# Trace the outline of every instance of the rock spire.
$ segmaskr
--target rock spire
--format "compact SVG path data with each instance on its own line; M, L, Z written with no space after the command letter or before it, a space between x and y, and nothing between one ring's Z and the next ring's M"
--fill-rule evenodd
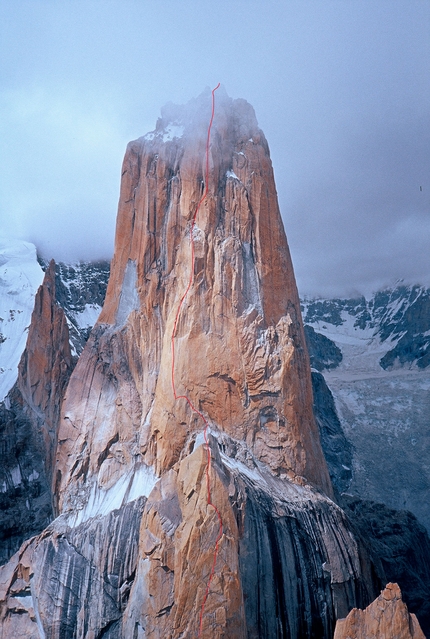
M377 599L364 610L354 608L345 619L338 620L335 632L334 639L366 639L370 637L377 639L425 639L416 616L408 612L408 608L402 600L402 596L398 584L389 583Z
M212 92L207 91L184 107L165 106L155 131L128 145L123 165L114 256L105 305L69 381L61 413L55 469L56 520L40 535L24 545L0 573L1 627L37 638L62 639L88 637L174 639L199 636L206 639L332 638L336 618L344 617L353 606L366 606L376 593L372 565L353 533L343 512L331 500L332 489L313 416L310 370L292 265L280 214L268 146L251 106L243 100L233 100L218 90L206 172L206 147ZM192 270L192 285L182 307L175 333L175 387L199 409L197 415L186 401L175 401L172 385L172 336L177 309ZM190 260L190 225L205 187L208 191L193 227L194 259ZM207 445L200 413L209 424Z
M193 284L180 316L175 346L175 377L179 392L186 392L216 430L244 443L255 458L267 464L275 475L298 474L331 495L331 488L313 417L310 373L293 270L279 209L267 142L257 124L253 108L243 100L232 100L222 93L217 100L210 147L208 194L199 212L193 232L195 251ZM58 467L62 477L58 485L62 509L80 483L94 480L113 445L121 444L127 468L140 458L160 475L174 465L192 447L202 425L186 404L174 401L171 384L171 337L175 314L190 273L189 226L204 187L205 148L210 101L209 91L185 108L166 107L155 131L128 145L123 167L114 257L104 309L69 386L61 428ZM75 466L68 463L70 456L80 459Z

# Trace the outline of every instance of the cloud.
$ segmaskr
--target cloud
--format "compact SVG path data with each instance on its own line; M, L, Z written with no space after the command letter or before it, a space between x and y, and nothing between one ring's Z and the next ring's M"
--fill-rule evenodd
M84 103L70 87L56 85L55 90L34 86L3 92L1 107L3 113L1 139L13 138L13 147L4 152L0 174L2 189L5 194L3 201L4 211L2 222L3 232L35 241L39 247L49 246L53 256L64 259L73 257L90 257L95 250L99 255L110 256L113 244L112 233L118 196L120 168L124 145L120 127L113 114L100 106L96 99L87 92ZM95 227L99 229L98 235L89 232ZM89 247L91 234L93 238L93 248ZM108 218L108 224L102 222Z
M220 80L232 97L243 97L251 103L270 145L280 203L301 292L340 294L348 290L364 290L399 277L430 279L426 239L430 188L427 122L429 118L430 5L419 0L363 0L359 4L337 0L292 0L281 5L260 0L211 3L207 0L185 0L179 4L171 0L154 3L137 0L90 0L58 3L18 0L1 8L0 51L3 61L0 80L0 145L1 230L36 242L42 251L62 260L109 256L112 250L121 163L127 142L153 130L162 106L168 102L185 103Z

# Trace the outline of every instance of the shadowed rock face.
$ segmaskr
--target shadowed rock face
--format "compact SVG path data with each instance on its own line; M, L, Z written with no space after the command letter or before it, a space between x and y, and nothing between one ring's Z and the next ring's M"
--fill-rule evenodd
M317 332L309 325L304 326L307 347L309 351L311 366L319 371L327 370L335 368L339 365L342 360L342 353L339 347L331 340L322 334Z
M350 484L352 476L352 446L345 435L338 417L333 396L321 373L312 371L312 380L314 404L314 413L319 429L322 447L326 458L332 483L338 495L347 490Z
M4 601L5 591L9 593L7 604L2 606L0 617L1 621L0 638L25 637L52 639L71 639L75 637L118 637L123 613L126 607L136 570L138 547L139 524L146 499L140 498L121 509L113 511L108 515L94 519L71 529L60 517L39 536L36 543L26 542L1 572L0 597Z
M201 616L201 637L215 639L332 637L335 620L355 605L364 606L376 595L371 562L357 542L342 511L330 499L332 490L313 415L310 371L293 272L278 207L268 146L248 103L218 95L209 159L209 190L194 227L195 259L191 265L189 236L190 224L203 190L206 139L211 97L209 91L182 109L169 105L153 133L129 145L124 160L114 259L104 308L69 382L62 410L55 469L58 518L40 535L24 546L0 572L0 627L31 637L129 639L198 637ZM173 398L171 338L177 309L193 267L193 284L180 315L175 342L175 382L179 394L186 393L209 421L210 467L202 434L203 424L184 401ZM218 552L214 552L220 530L215 506L223 522ZM205 606L203 602L212 566L214 570Z

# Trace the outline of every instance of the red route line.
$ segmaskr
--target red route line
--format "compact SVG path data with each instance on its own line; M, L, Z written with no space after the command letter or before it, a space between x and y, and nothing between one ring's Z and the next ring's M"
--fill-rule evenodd
M205 190L198 204L192 220L190 232L191 258L191 265L189 281L185 291L180 300L176 314L171 339L172 362L171 373L171 381L175 401L179 399L184 399L187 403L193 412L197 414L202 420L204 424L204 438L207 455L206 476L207 498L207 504L213 508L217 516L219 525L219 530L215 545L211 570L208 580L200 612L198 637L202 636L204 610L209 594L211 582L214 576L220 540L223 534L223 524L220 512L216 506L212 503L210 485L211 453L208 440L207 433L209 426L208 420L204 416L193 404L187 395L178 395L176 391L174 371L175 367L175 340L179 318L181 313L182 307L192 285L194 277L194 256L195 254L193 232L197 216L201 206L208 194L209 180L209 151L211 131L214 117L215 107L215 92L221 84L219 83L212 91L212 112L207 134L206 151Z

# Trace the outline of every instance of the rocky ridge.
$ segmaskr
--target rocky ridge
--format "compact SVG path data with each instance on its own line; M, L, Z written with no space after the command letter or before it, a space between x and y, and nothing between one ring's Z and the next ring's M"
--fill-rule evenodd
M219 95L209 158L209 192L194 230L195 253L193 284L178 325L174 376L179 390L184 389L210 422L211 465L208 469L201 424L186 404L173 401L171 383L171 335L177 305L189 277L189 223L202 193L209 93L182 109L165 109L155 132L129 145L124 162L114 259L104 308L70 379L63 404L55 468L57 518L42 534L25 544L0 572L2 631L34 637L197 637L204 593L213 561L217 564L201 623L201 637L290 637L332 636L335 619L372 600L377 585L372 563L341 509L331 501L332 490L312 411L311 379L295 282L278 207L267 144L248 103ZM207 480L223 525L218 554L213 555L218 531L213 509L207 502ZM94 601L90 620L85 611L87 601ZM106 529L116 529L106 549ZM124 538L136 541L123 547Z
M389 583L374 602L364 610L353 609L346 618L337 621L334 639L366 639L371 636L377 639L426 639L414 614L409 613L407 607L402 600L401 592L397 584Z

